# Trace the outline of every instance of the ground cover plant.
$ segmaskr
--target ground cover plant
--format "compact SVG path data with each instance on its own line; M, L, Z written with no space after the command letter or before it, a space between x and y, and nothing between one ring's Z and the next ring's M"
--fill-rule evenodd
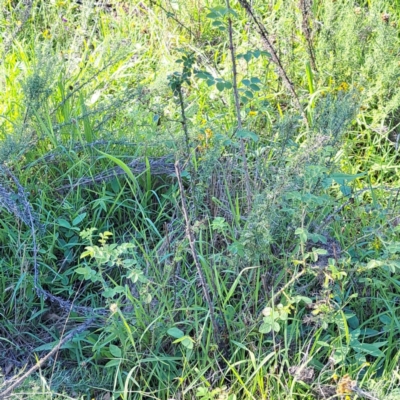
M383 0L354 2L347 0L254 1L160 0L147 2L2 0L0 10L1 39L0 84L0 398L29 399L350 399L400 399L399 342L400 245L399 2Z

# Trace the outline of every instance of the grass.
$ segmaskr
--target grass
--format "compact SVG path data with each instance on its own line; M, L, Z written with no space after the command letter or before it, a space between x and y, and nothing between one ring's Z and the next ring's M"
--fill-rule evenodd
M281 65L294 87L291 92L241 2L215 4L206 1L130 3L122 2L6 1L0 14L1 40L0 88L3 94L0 104L0 244L0 395L18 399L311 399L395 399L399 397L399 262L400 242L399 197L398 73L399 9L387 0L355 4L347 0L304 2L254 1L252 12L262 21ZM239 103L235 103L228 17L231 18ZM178 176L173 164L178 160L182 170Z

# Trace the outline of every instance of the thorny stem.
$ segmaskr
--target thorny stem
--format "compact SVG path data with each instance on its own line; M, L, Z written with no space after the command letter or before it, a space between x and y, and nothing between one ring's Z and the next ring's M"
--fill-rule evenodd
M310 26L310 20L311 8L312 0L300 0L300 7L302 14L302 27L303 33L307 42L307 50L309 54L311 66L313 70L317 71L317 68L313 49L312 40L312 32Z
M277 67L277 72L290 92L295 102L296 106L301 113L303 117L305 123L307 124L307 117L301 104L298 96L296 92L293 84L289 78L273 46L268 37L268 33L265 27L259 20L250 4L245 0L238 0L241 5L252 19L260 35L263 44L266 49L271 55L271 59Z
M187 121L184 107L184 103L183 99L182 88L180 84L177 89L181 111L182 121L181 121L185 137L185 141L187 154L186 157L189 158L190 154L190 149L189 134L187 126Z

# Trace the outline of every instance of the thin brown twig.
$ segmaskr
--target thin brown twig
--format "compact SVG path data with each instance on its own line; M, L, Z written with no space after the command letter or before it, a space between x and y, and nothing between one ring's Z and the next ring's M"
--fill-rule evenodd
M312 35L312 30L310 25L311 15L311 10L312 0L300 0L300 8L302 15L302 31L307 43L307 50L309 54L311 66L314 71L318 71L317 70L316 62L313 48Z
M0 399L4 399L10 395L14 389L18 387L28 377L38 369L43 366L45 362L57 352L59 351L62 346L73 338L77 334L88 328L95 318L91 318L83 324L73 330L67 335L63 338L60 341L48 354L36 362L36 364L31 367L26 373L21 376L13 383L6 389L2 392L0 392Z
M97 183L106 182L116 177L126 175L126 171L119 167L116 167L104 170L101 173L91 177L83 176L77 180L68 184L66 184L56 189L57 192L63 192L69 190L74 190L78 187L84 187L93 185ZM152 175L173 175L175 170L173 163L169 161L170 157L166 156L167 157L154 158L148 159L148 164ZM139 175L146 171L148 167L144 158L135 158L126 164L134 175Z
M289 78L273 46L268 37L268 33L265 27L256 15L251 5L245 0L239 0L240 5L242 6L253 21L260 36L263 44L267 51L270 53L271 59L277 67L277 72L288 89L292 96L295 102L296 106L301 113L304 119L305 123L307 123L307 117L294 87L294 85Z
M274 294L270 300L271 304L273 304L279 295L283 293L288 287L306 273L306 269L304 269L298 273L291 278L278 292Z
M150 3L152 6L156 6L162 9L166 14L168 18L172 18L175 22L183 28L189 33L190 37L192 36L192 32L190 28L189 28L185 25L176 17L174 13L172 13L163 7L162 4L159 3L153 0L150 0Z
M180 166L179 161L175 161L175 169L180 191L180 194L182 206L182 210L185 221L186 233L188 239L191 252L200 280L205 300L209 308L210 313L210 317L213 327L213 334L216 344L220 344L219 335L219 329L218 325L216 321L213 303L211 299L208 286L204 275L201 266L195 245L195 238L191 226L187 209L184 189L181 176L180 170Z

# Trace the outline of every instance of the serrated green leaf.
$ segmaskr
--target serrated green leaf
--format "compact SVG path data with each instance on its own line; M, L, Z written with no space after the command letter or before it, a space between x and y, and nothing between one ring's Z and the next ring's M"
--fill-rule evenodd
M340 190L344 196L350 196L352 192L352 191L351 187L350 187L346 185L340 185Z

